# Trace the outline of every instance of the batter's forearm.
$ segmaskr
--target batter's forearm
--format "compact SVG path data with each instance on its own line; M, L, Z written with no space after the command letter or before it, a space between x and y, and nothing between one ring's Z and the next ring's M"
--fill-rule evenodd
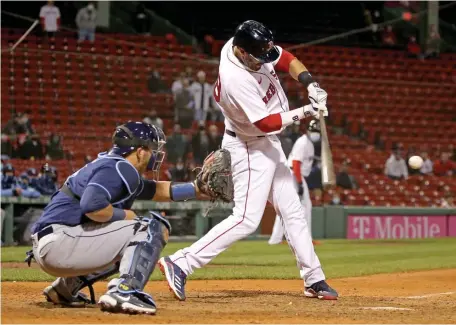
M316 116L317 113L310 104L290 111L280 113L272 114L263 119L256 122L253 124L257 127L263 132L267 133L277 131L284 127L288 126L294 123L307 117Z
M301 61L296 58L290 63L289 75L294 79L294 80L299 81L299 77L301 73L306 72L308 72L307 68L305 66Z

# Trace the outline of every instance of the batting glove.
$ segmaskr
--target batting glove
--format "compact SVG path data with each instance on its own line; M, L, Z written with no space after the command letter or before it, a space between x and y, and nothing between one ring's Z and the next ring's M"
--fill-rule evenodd
M308 90L308 97L311 103L314 104L319 104L325 106L326 106L327 98L327 92L321 88L317 82L312 82L314 83L309 84L307 88Z
M302 107L305 116L308 117L310 116L316 119L320 118L319 117L319 112L321 111L323 112L323 116L327 117L329 114L326 105L318 104L309 104Z

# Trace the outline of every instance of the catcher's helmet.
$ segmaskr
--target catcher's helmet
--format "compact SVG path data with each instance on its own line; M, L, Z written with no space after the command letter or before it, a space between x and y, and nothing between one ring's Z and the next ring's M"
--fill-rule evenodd
M273 42L274 40L272 31L263 25L263 24L253 20L248 20L239 25L236 29L233 41L233 45L243 49L261 63L269 63L274 61L279 58L280 52Z
M162 150L166 142L165 136L162 130L155 126L142 122L128 122L128 123L118 126L115 131L112 137L113 146L110 152L114 154L125 156L140 147L148 149L152 151L152 155L147 167L148 170L157 171L159 170L160 166L164 159L164 153Z
M315 132L320 133L321 131L320 124L318 120L311 120L308 125L307 129L311 132Z

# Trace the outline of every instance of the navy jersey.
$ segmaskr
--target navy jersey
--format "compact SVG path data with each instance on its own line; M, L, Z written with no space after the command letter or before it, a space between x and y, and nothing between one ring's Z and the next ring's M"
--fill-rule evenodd
M124 209L131 209L135 199L152 199L155 193L155 182L146 180L141 177L134 166L121 156L104 153L100 153L97 159L89 163L69 177L65 183L74 195L73 198L61 191L56 192L52 197L50 202L44 210L43 214L35 224L32 229L32 233L35 233L48 225L55 224L61 224L71 226L75 226L91 220L83 213L94 212L87 210L87 202L97 199L94 197L86 197L88 192L93 193L94 190L102 194L113 207Z

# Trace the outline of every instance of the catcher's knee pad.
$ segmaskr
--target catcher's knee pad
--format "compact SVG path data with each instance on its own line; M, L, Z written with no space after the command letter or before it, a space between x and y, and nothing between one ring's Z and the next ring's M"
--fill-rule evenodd
M148 235L145 241L137 243L132 255L130 264L127 273L122 275L118 285L118 289L123 292L142 291L149 278L153 271L163 249L168 241L169 233L171 229L169 222L156 212L150 212L150 218L142 218L141 223L147 222L146 229Z

